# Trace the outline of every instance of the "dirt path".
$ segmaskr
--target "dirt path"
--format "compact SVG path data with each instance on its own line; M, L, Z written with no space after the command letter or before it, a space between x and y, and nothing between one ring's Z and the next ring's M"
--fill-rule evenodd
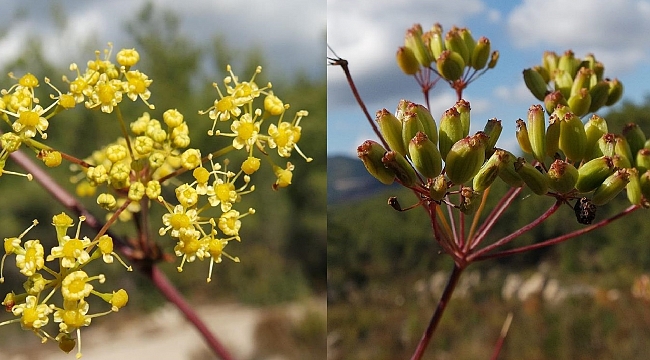
M82 329L82 360L129 360L134 359L185 360L213 359L212 354L208 351L197 331L189 325L178 311L170 305L142 318L127 320L123 319L113 322L105 321L101 324L93 324L88 328ZM209 327L236 359L252 359L256 354L255 333L258 324L265 314L271 312L283 311L289 318L298 319L308 310L321 312L326 317L326 304L325 299L319 298L303 302L265 308L257 308L234 304L225 304L199 307L199 313L206 321ZM49 343L44 345L37 344L21 353L6 354L0 349L0 360L75 360L74 351L68 354L58 351L55 344Z

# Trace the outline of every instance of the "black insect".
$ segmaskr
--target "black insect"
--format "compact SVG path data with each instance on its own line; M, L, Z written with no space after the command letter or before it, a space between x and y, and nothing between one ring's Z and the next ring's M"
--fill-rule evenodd
M596 214L596 205L593 204L590 199L586 198L587 197L583 197L576 201L574 207L574 211L578 222L582 224L591 224L595 218Z

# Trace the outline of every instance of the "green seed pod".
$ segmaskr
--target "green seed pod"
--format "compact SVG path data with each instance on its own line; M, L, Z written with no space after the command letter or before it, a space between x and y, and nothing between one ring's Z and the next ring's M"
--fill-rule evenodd
M435 24L430 31L431 34L429 42L429 47L432 54L434 60L438 58L446 48L445 49L444 38L442 32L442 28L439 24Z
M650 149L650 139L648 139L645 144L644 147L644 148L649 149Z
M577 71L580 60L575 58L574 51L568 50L558 59L558 69L562 70L568 73L568 75L572 78L574 77Z
M594 85L590 87L589 91L591 98L591 104L588 112L595 112L603 106L605 105L608 98L610 84L606 81L600 81ZM592 76L595 77L595 75Z
M556 90L548 93L544 99L544 106L548 114L553 113L558 106L564 106L568 107L568 102L564 97L561 92Z
M406 155L410 155L409 148L411 140L417 133L423 131L423 128L419 120L414 113L410 112L406 112L401 120L402 124L402 139L406 148Z
M636 159L636 167L639 171L641 174L645 172L650 169L650 149L642 148L637 152Z
M569 106L571 110L576 116L581 117L587 114L589 110L591 103L591 97L589 91L585 88L581 88L577 94L570 96L567 101Z
M643 198L641 190L639 176L639 172L634 168L627 169L629 176L629 182L626 187L626 191L627 197L629 201L632 205L641 205Z
M437 59L436 63L439 74L444 78L449 81L455 81L461 78L463 74L465 66L465 63L461 55L455 52L448 50L444 50L441 54Z
M527 69L523 70L523 75L526 87L530 90L534 97L543 102L548 92L547 85L542 76L539 72L532 68Z
M490 56L491 47L490 40L483 36L478 41L478 42L474 48L472 53L470 62L472 67L476 70L480 70L484 68L487 64Z
M650 170L645 171L647 172L642 173L639 177L639 183L641 190L641 192L646 201L650 201Z
M474 191L469 187L462 187L460 191L461 199L459 206L459 210L466 215L473 215L478 209L481 203L482 199L479 193Z
M481 167L476 175L473 179L473 189L477 192L482 192L490 186L498 176L502 169L507 165L509 157L508 153L504 150L500 149L496 149L494 153L490 157Z
M623 91L623 86L621 82L617 79L612 79L614 80L610 80L610 86L608 96L608 98L605 104L605 105L610 106L616 103L622 97Z
M514 164L515 170L524 182L535 194L539 195L543 195L547 193L549 185L549 181L546 175L541 172L536 168L529 163L521 156Z
M591 160L581 166L578 170L578 178L575 187L579 192L583 193L592 191L602 184L605 179L614 172L614 165L611 157L607 156L602 156Z
M420 69L420 64L416 58L415 55L411 49L406 47L399 47L396 56L396 61L401 70L407 75L415 75Z
M439 137L439 148L444 161L446 161L447 155L449 151L456 142L463 138L463 128L460 119L460 115L455 107L453 107L444 112L440 120Z
M493 118L488 120L485 126L483 131L488 137L488 141L486 145L486 156L491 156L502 131L503 127L501 121L496 119L497 118Z
M437 201L442 200L445 196L447 192L448 186L448 182L444 175L441 175L429 180L429 195L432 200Z
M610 201L624 189L629 182L630 172L629 174L629 169L619 169L605 179L601 185L595 190L591 200L594 205L599 206L606 204Z
M425 133L421 132L418 132L409 143L409 152L413 165L418 172L427 178L433 178L439 175L442 169L442 161L440 153L437 147L433 142L429 140Z
M556 114L552 114L549 118L549 124L546 130L546 155L550 157L555 157L555 156L559 150L560 124L560 120Z
M596 82L599 82L603 80L604 70L604 66L601 62L597 61L593 64L592 70L593 70L596 77Z
M597 143L598 149L598 153L607 156L613 156L615 153L616 135L612 133L607 133L599 138Z
M578 71L574 79L570 93L570 96L574 96L578 94L582 88L588 90L593 72L590 68L582 67Z
M402 139L402 124L398 118L385 109L376 112L376 119L381 133L391 150L395 151L404 156L406 153L406 147Z
M532 153L532 149L526 124L521 118L516 121L516 137L520 147L525 153Z
M462 59L464 64L469 64L470 58L470 53L468 49L466 44L461 35L460 29L454 26L447 33L445 37L445 44L446 48L452 52L456 53L460 55Z
M544 81L547 85L551 80L551 75L545 67L538 65L536 66L534 66L533 69L541 75L544 80Z
M459 31L460 36L463 40L468 51L468 58L466 62L469 66L471 64L471 60L474 50L477 45L476 41L473 37L470 30L466 28L460 28Z
M616 154L611 157L615 169L629 168L632 166L629 160L625 157L618 154Z
M549 187L558 193L563 194L567 193L573 190L578 179L579 174L577 169L571 164L560 159L556 159L550 166L547 175L549 179Z
M396 174L391 170L385 167L381 159L382 159L386 151L379 143L371 140L367 140L357 148L357 154L370 174L384 184L389 185L393 183Z
M416 183L417 177L414 169L408 162L405 157L398 153L394 151L388 151L383 155L382 162L385 167L393 171L396 177L403 185L407 187L411 187Z
M559 59L558 55L554 52L550 51L546 51L543 53L542 62L542 66L547 69L548 73L551 74L557 69L557 67Z
M567 99L571 96L570 92L573 84L573 79L571 75L567 72L563 70L558 68L553 74L553 79L556 90L560 91L565 99Z
M463 99L459 99L454 106L457 109L460 116L460 122L462 127L463 133L463 137L469 136L470 124L470 112L471 108L469 102Z
M472 136L469 136L458 141L454 144L447 155L445 167L447 176L453 184L462 184L473 178L477 173L485 160L485 146L487 142L487 135L481 131Z
M625 159L629 165L624 167L631 167L636 157L632 155L631 149L626 139L626 138L616 134L615 139L615 149L614 147L615 154L625 158Z
M598 115L594 114L587 122L584 126L587 140L586 143L586 158L589 160L595 157L604 155L600 150L597 145L600 138L608 132L608 128L606 120Z
M490 60L488 64L488 69L492 69L493 68L497 65L498 61L500 55L498 50L496 50L492 52Z
M505 164L499 173L499 177L507 184L512 187L520 187L524 185L523 180L515 170L514 164L517 158L507 150L503 160Z
M433 117L427 108L422 105L418 104L410 103L408 110L412 112L416 115L419 120L423 130L422 131L426 134L430 141L437 145L438 141L438 131L437 126Z
M579 117L571 113L567 113L565 117L560 119L560 132L559 147L566 156L569 159L574 162L578 162L582 160L585 154L586 146L586 135L583 124Z
M546 128L544 110L541 105L532 105L528 111L527 124L526 124L533 157L541 163L543 163L546 155L546 141L545 126Z
M632 154L637 154L639 150L643 148L647 139L643 131L636 123L629 123L624 126L622 133L629 145Z
M433 59L432 58L429 50L425 46L422 37L423 33L420 25L416 24L411 28L407 30L405 38L405 47L409 48L413 53L415 57L419 63L422 67L429 67Z

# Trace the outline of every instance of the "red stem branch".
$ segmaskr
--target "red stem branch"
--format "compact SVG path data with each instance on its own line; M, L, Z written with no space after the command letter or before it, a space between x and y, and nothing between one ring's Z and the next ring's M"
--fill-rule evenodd
M616 220L633 212L641 208L639 205L632 205L621 212L609 218L603 220L597 223L581 229L550 239L535 244L491 254L477 256L471 260L477 261L501 257L519 253L544 247L554 245L578 236L585 234L594 230L605 226Z
M522 235L533 228L540 224L547 219L554 213L558 210L563 203L563 200L557 200L549 209L536 219L530 223L524 226L512 233L489 245L468 256L466 261L470 262L475 261L483 255L505 244Z
M464 268L455 263L440 300L439 301L435 311L412 357L411 360L420 360L422 357L440 321L453 292L457 284L461 274Z

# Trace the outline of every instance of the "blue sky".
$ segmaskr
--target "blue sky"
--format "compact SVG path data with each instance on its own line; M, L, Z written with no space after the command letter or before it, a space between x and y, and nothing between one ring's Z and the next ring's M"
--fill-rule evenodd
M625 90L623 99L640 103L650 92L650 1L630 0L544 0L498 1L469 0L459 1L435 0L327 0L327 23L328 43L338 55L349 61L352 74L371 114L384 107L393 113L399 100L403 98L420 103L425 102L414 79L401 73L394 61L397 48L403 45L404 32L415 23L421 23L425 31L438 21L447 31L452 25L469 28L476 39L482 36L489 37L493 49L499 50L501 54L498 66L470 85L464 96L472 104L472 130L480 130L489 118L501 119L505 127L497 146L512 150L516 149L513 125L518 118L525 118L529 107L538 102L528 91L523 83L522 70L541 63L542 52L549 49L560 54L571 48L579 58L592 52L605 66L605 76L622 80ZM328 154L356 156L356 147L366 139L375 139L361 111L354 101L340 67L328 67ZM442 81L434 89L431 96L432 113L436 121L445 109L454 105L456 95Z
M165 9L173 11L180 19L180 28L184 35L199 44L207 44L214 35L222 35L235 50L243 51L253 45L262 47L269 65L266 71L279 71L284 75L291 75L300 70L317 78L325 76L325 66L326 0L283 0L279 1L251 0L154 0L155 7L159 10ZM3 1L0 15L0 46L2 52L0 67L10 62L21 53L21 49L30 37L37 37L43 40L45 56L48 60L65 67L71 62L82 62L93 56L92 50L88 52L87 48L103 50L108 42L113 42L115 49L134 47L133 43L124 30L125 23L133 19L148 0L113 0L109 1L91 0L22 0L18 1ZM66 21L59 27L52 16L52 8L57 8L65 15Z

